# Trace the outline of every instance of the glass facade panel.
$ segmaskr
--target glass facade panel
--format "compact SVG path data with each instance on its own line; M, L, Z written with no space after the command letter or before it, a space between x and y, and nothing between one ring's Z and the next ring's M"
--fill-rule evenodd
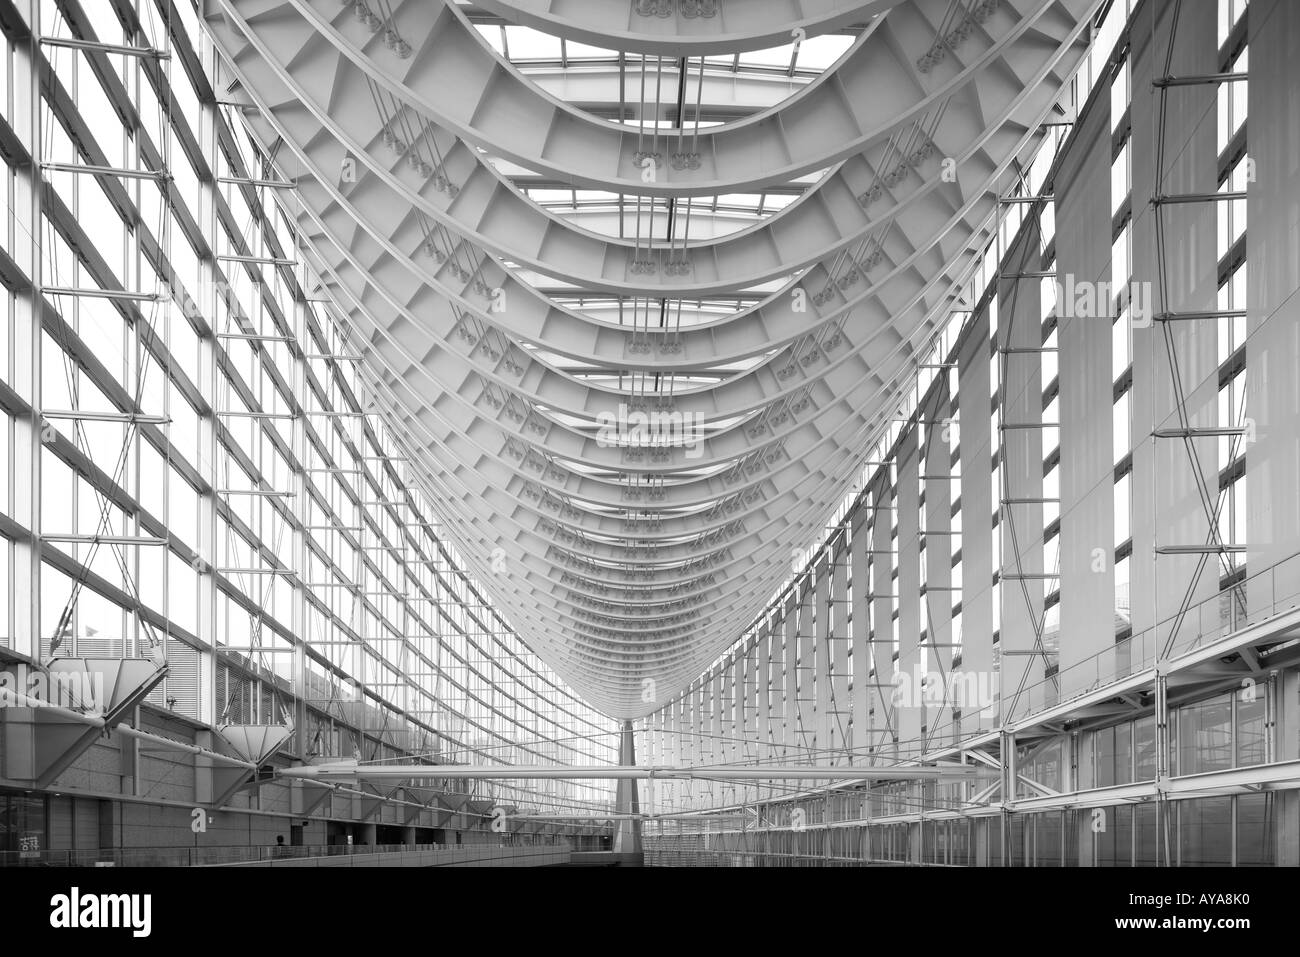
M1203 867L1218 867L1231 866L1233 841L1232 812L1232 797L1216 797L1177 802L1179 849L1179 865L1184 866Z

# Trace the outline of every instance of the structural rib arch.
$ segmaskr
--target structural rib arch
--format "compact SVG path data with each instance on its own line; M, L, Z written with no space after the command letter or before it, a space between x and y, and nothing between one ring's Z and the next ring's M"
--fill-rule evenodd
M973 72L997 63L1016 74L1016 65L1001 63L1002 47L1019 33L1046 31L1041 43L1078 25L1077 11L1090 0L999 0L990 17L967 37L960 50L979 50L960 64L950 55L923 73L916 62L937 44L950 6L947 0L911 0L890 10L823 81L761 115L699 131L699 168L678 170L663 156L647 183L644 154L652 153L642 132L595 118L545 94L498 59L456 9L410 0L397 7L394 19L414 52L404 60L387 47L381 31L375 32L329 0L217 0L236 22L257 32L278 61L300 63L317 74L320 89L335 89L340 56L361 69L375 82L476 147L570 183L629 194L687 197L727 193L814 173L855 154L903 123L918 120L965 82Z
M698 642L682 642L679 650L655 651L653 656L638 655L628 660L637 647L621 646L622 654L614 654L607 639L594 635L589 645L579 627L563 644L559 662L575 656L589 663L599 663L601 667L580 673L582 678L608 689L627 685L627 690L637 691L637 680L628 676L629 671L655 676L658 682L666 684L698 672L700 665L722 648L696 648ZM698 619L708 616L708 624L718 625L725 622L718 612L734 610L734 626L743 628L755 602L762 602L784 575L786 560L767 563L768 580L748 579L744 593L733 596L724 609L706 607L702 595L690 596L675 592L636 604L638 612L653 611L676 616L686 610ZM538 612L536 593L523 589L522 605L515 593L522 590L513 585L517 549L481 548L481 524L467 523L459 512L452 512L457 541L471 543L471 555L510 554L511 579L501 599L513 618L543 637L554 633L553 619ZM602 588L595 591L582 592L561 588L561 620L568 618L582 619L593 607L603 613L613 605L606 596L622 594L623 589ZM426 474L441 500L457 502L463 497L444 490L436 469ZM493 564L470 561L476 571L490 577ZM624 710L627 702L620 702L614 710ZM640 633L634 626L628 632Z
M552 0L477 0L476 5L514 24L532 27L542 32L589 45L665 57L696 56L743 52L789 44L801 34L810 37L864 25L904 0L799 0L779 5L742 0L579 0L557 3Z
M356 183L349 194L390 188L422 215L434 246L441 226L453 242L462 241L483 252L588 290L620 295L707 297L781 280L818 263L832 266L837 257L864 258L889 230L908 227L900 218L909 204L939 190L941 204L959 198L963 184L982 184L984 172L1001 167L1016 130L1040 114L1041 101L1052 94L1038 82L1069 48L1069 36L1059 46L1010 51L1033 72L1025 80L991 70L977 74L920 123L908 125L843 163L774 217L722 238L703 241L617 239L585 231L528 201L483 157L441 129L416 134L443 143L436 151L445 161L437 178L385 142L382 120L367 108L371 95L362 83L347 82L324 103L309 90L293 65L278 65L237 48L234 37L223 31L227 50L280 136L285 137L319 177L352 161ZM446 192L447 181L458 184L455 197ZM932 218L933 212L920 211L910 219Z
M871 267L835 259L813 266L772 296L723 320L672 330L669 348L644 349L648 339L659 334L638 326L622 328L591 319L581 312L553 305L532 286L517 279L512 272L495 263L484 264L472 281L460 280L452 263L440 265L421 253L426 240L416 219L404 215L406 208L369 182L349 185L345 199L358 219L367 219L361 208L378 210L374 217L390 221L379 233L406 233L393 241L424 267L423 281L442 288L466 312L470 312L519 341L530 342L578 360L597 356L650 372L685 371L722 365L804 343L822 327L838 322L866 293L865 283L853 280L823 302L802 303L793 294L798 287L814 300L855 273L862 279ZM976 153L954 183L942 183L936 167L928 184L911 189L918 202L886 222L888 229L877 262L906 260L908 251L926 247L926 235L909 225L913 220L932 233L963 205L990 188L990 174L1006 164L1024 132L1052 101L1054 84L1037 82L1023 119L1008 121L988 150ZM497 314L488 312L492 290L501 289L510 307ZM889 304L880 303L878 322L888 322ZM739 408L697 410L703 413L736 414ZM344 184L326 184L337 196L344 197ZM870 262L877 245L861 255ZM476 264L486 257L475 249Z
M467 502L483 508L484 521L479 528L490 527L492 514L497 516L496 525L500 527L502 513L516 518L521 511L520 502L526 502L526 498L521 495L512 503L510 495L499 496L492 483L484 477L484 464L481 460L474 468L462 468L462 472L474 485L472 491L461 495ZM506 542L513 543L511 554L515 554L521 546L520 530L507 529ZM537 527L549 538L556 537L550 533L556 532L563 523L550 523L548 519L544 519ZM444 457L445 447L443 443L422 438L430 447L438 449L439 454L435 464ZM831 469L825 476L833 486L838 469ZM413 413L409 413L406 422L417 422L417 428L423 428ZM411 403L408 397L404 402L397 404L409 409ZM821 502L812 511L824 513ZM561 500L557 494L552 498L558 507ZM892 407L891 403L881 403L884 408ZM420 417L426 422L430 420L430 415ZM796 519L804 517L799 515L791 515ZM550 528L542 527L549 524Z
M779 419L761 432L783 439L797 430L798 413L781 415L806 399L821 405L838 396L846 400L858 399L854 386L868 382L879 350L878 336L893 336L898 329L911 329L945 300L952 278L941 269L952 249L928 248L892 270L870 288L878 301L872 304L861 303L844 326L830 326L821 339L813 338L777 353L778 367L770 361L713 388L691 390L671 397L671 410L700 419L702 425L721 419L738 419L733 425L701 439L697 467L731 462L753 447L750 417L771 414ZM514 367L504 376L499 365L478 364L473 352L463 358L438 344L448 338L469 344L474 326L432 288L429 277L375 242L361 244L350 230L356 221L336 207L323 212L321 223L336 223L329 235L335 248L356 250L339 271L353 276L353 290L361 299L367 286L383 288L389 296L388 309L404 304L399 331L408 356L438 385L457 396L482 392L485 407L497 396L509 414L505 398L526 401L528 409L545 408L533 421L546 432L546 443L554 453L573 461L611 469L627 468L618 450L602 446L600 440L556 420L556 413L594 417L632 396L578 382L521 353L510 360ZM969 239L975 223L986 217L994 207L988 191L951 221L942 238L949 242ZM667 471L690 463L685 451L673 450L661 470ZM314 194L301 176L300 189L309 202ZM373 309L378 305L373 292L369 301ZM431 321L441 312L442 326ZM805 360L814 354L816 366Z
M685 390L671 398L675 410L710 420L761 414L772 409L775 403L795 401L812 385L820 384L823 377L838 370L838 386L833 380L827 394L837 394L870 374L870 367L848 364L872 343L861 329L887 330L899 321L898 306L905 301L895 291L901 281L915 281L912 275L943 264L947 250L928 258L923 248L910 262L898 263L893 271L881 269L881 281L870 286L882 297L874 308L860 307L854 315L853 331L830 330L826 339L804 342L805 350L793 349L775 353L776 369L770 361L742 375L708 388ZM520 355L512 361L528 365L513 377L501 376L496 368L475 367L473 354L465 365L459 356L449 355L440 365L444 372L430 377L453 394L462 395L474 387L467 377L477 375L487 390L500 389L499 396L510 395L555 412L591 418L621 399L619 391L593 387L555 373L537 360ZM414 311L408 311L408 353L423 355L426 369L435 365L436 335L421 341ZM589 436L579 445L555 443L562 455L595 465L614 468L623 464L592 450ZM955 241L969 234L971 227L956 217L942 222L944 228L935 232ZM351 264L357 278L384 275L390 264L372 260ZM304 176L297 179L311 206L322 209L332 201L329 196L316 197ZM413 271L407 263L412 294L428 288L432 277ZM469 329L463 317L446 308L446 332ZM811 370L806 360L806 349L816 344L825 354ZM975 193L985 201L974 217L976 221L992 207L987 201L988 190ZM704 442L709 451L701 464L713 464L713 438ZM340 214L341 230L348 230L354 220ZM346 245L347 232L335 233L336 245ZM729 461L735 454L734 445L718 454ZM546 428L566 429L551 416ZM401 289L400 279L388 280L388 288ZM794 375L793 365L797 360L802 365L799 376ZM884 302L892 301L895 313L887 312ZM433 314L429 308L419 309L426 318ZM738 421L732 432L743 428ZM741 450L751 443L743 439ZM835 346L827 345L837 335Z
M465 508L475 505L487 505L483 522L475 526L479 528L487 527L495 514L499 528L501 514L509 514L510 503L493 500L494 490L490 484L481 481L482 477L479 469L469 469L468 474L481 483L478 487L447 500L461 502ZM476 549L473 542L462 543L462 547L476 554L490 554L505 549L512 557L512 562L519 561L527 564L529 552L523 547L524 543L519 537L508 534L490 549ZM530 598L527 605L530 620L547 583L554 587L555 575L544 572L540 580L543 589L537 589L538 582L530 580L535 576L514 574L506 582L513 585L519 579L529 588ZM684 595L686 599L698 597L703 598L717 590L721 582L712 582L683 590L673 585L668 586L668 590L655 592L662 601L675 600ZM590 583L590 588L570 581L571 588L576 594L598 600L614 591L613 586L601 583L593 577L584 577L583 581ZM765 563L778 580L782 577L791 546L780 546L772 561ZM801 524L800 519L806 520L817 514L825 514L825 510L833 504L834 499L817 501L815 495L808 516L795 515L796 524ZM762 601L764 596L769 590L765 581L751 597L748 589L739 597ZM735 627L743 627L746 611L738 610ZM842 474L841 469L833 469L828 477L834 485L836 474ZM745 604L742 600L736 607L743 610ZM762 569L764 563L758 563L758 570ZM538 633L544 633L539 624ZM513 556L523 556L519 560ZM440 453L443 446L438 445ZM972 267L975 261L972 256Z
M208 23L236 78L229 97L249 100L248 130L296 191L284 206L391 431L441 510L460 553L526 640L597 707L628 718L650 711L641 682L653 678L661 696L678 692L736 638L789 573L789 562L841 500L866 451L885 430L931 339L981 260L996 203L1042 138L1040 126L1083 51L1088 0L998 5L982 43L961 44L931 70L930 112L919 114L936 152L863 199L890 169L885 146L917 120L895 107L873 141L849 126L816 130L833 169L780 213L731 236L675 246L695 259L689 272L647 274L629 269L628 244L598 236L536 206L492 157L507 155L493 139L474 139L473 122L499 127L504 105L548 103L549 99L498 63L500 99L489 89L458 129L419 98L429 73L400 73L383 59L406 62L369 34L349 40L343 22L313 20L315 1L220 0ZM716 126L717 145L744 134L780 148L763 124L790 125L844 79L874 38L889 38L893 68L911 58L923 2L897 5L822 82L760 121ZM391 147L392 126L366 101L380 88L409 99L396 108L445 158L436 174ZM676 322L670 307L713 296L734 297L733 306ZM611 125L564 109L560 145ZM632 433L630 418L655 412L697 431ZM670 204L691 194L684 182L657 182ZM636 317L620 326L617 308L577 301L596 294ZM410 68L418 66L425 44L412 42ZM911 94L925 92L914 63ZM430 230L440 230L444 245L430 247ZM645 238L631 247L663 251ZM464 23L454 11L436 23ZM763 181L785 182L784 167Z

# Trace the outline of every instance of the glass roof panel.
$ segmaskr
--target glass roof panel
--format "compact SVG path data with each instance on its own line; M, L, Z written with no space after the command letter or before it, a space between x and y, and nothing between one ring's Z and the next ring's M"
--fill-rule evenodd
M832 34L810 37L800 44L798 58L796 65L796 70L824 70L828 68L846 52L856 39L852 36Z
M566 44L565 52L569 59L616 59L618 55L617 51L591 46L570 40Z
M510 58L517 61L526 60L559 60L561 56L561 41L557 38L526 27L508 25L504 28Z
M488 24L474 24L477 30L493 48L500 54L504 55L503 44L503 39L501 29L498 25Z
M794 46L792 43L772 48L752 51L742 54L740 60L741 67L750 66L779 66L788 67L793 56Z

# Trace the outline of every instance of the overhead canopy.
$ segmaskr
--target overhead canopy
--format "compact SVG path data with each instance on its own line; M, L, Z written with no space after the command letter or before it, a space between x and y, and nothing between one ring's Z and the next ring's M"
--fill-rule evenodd
M222 53L230 98L256 105L247 122L281 175L298 187L283 202L385 418L412 458L413 477L433 493L463 557L529 644L597 707L620 719L645 715L675 695L744 631L841 500L987 247L998 196L1011 189L1086 46L1095 0L806 2L790 27L789 3L734 2L667 4L673 15L645 17L640 0L585 4L630 15L579 15L579 6L497 0L472 7L428 0L208 0L206 19ZM565 39L555 63L527 56L491 31L538 28ZM756 91L738 80L768 75L760 54L719 61L722 51L753 51L770 40L791 47L779 84ZM835 32L843 53L825 68L800 67L797 39ZM566 76L599 75L574 87L583 109L562 99ZM744 106L724 102L728 74L744 89Z

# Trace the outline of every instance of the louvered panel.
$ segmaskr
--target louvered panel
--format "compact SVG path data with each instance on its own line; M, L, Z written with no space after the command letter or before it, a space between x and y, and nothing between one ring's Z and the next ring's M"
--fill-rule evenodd
M197 650L172 639L167 646L168 675L162 685L151 694L149 700L188 717L197 718L199 713L199 654Z

